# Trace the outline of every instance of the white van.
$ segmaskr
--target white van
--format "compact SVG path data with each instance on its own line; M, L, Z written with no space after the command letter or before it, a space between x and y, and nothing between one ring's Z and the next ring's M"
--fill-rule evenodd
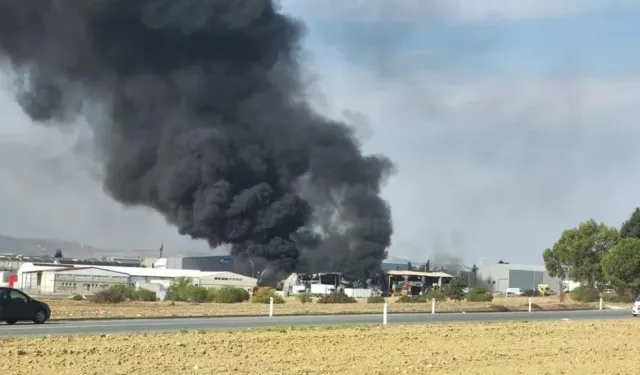
M505 293L506 296L512 295L513 296L521 296L524 292L519 288L507 288L507 289Z

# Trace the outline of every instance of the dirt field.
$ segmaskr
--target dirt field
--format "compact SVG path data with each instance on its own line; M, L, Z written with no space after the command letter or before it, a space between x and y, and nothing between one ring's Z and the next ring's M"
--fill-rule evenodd
M206 303L200 304L161 302L130 302L119 304L97 304L87 301L59 300L45 300L52 307L52 319L81 319L120 318L160 317L183 316L201 316L268 315L269 305L251 303L229 304L222 304ZM333 304L301 303L292 297L284 304L274 306L274 315L293 314L305 315L311 314L371 313L376 312L382 312L382 304L370 304L363 301L353 304ZM437 303L436 312L467 311L483 311L528 310L528 298L514 297L508 298L496 298L490 303L447 302ZM559 304L557 297L538 297L533 299L533 310L551 310L585 308L594 308L597 304L581 304L571 303ZM422 304L410 303L395 303L396 298L389 298L389 312L431 312L431 303Z
M114 335L36 338L0 341L0 372L15 375L50 374L81 375L131 374L142 375L179 375L183 374L220 375L260 374L269 375L314 375L337 374L361 375L408 374L536 374L638 374L636 338L632 333L640 331L640 319L619 321L573 321L478 324L440 324L411 326L287 329L229 332L210 332L194 331L169 334Z

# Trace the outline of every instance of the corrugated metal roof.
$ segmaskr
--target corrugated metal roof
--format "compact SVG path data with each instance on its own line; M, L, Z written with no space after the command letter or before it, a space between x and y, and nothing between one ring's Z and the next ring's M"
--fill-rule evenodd
M113 261L94 259L61 258L57 258L50 256L30 256L10 254L0 254L0 261L15 261L20 262L43 263L54 263L56 260L63 264L75 264L98 265L103 265L122 266L129 267L139 265L140 261L132 262L134 261Z
M198 270L174 269L155 268L133 267L103 266L90 266L61 264L43 264L25 263L20 268L19 273L24 273L44 271L62 271L77 268L93 268L116 272L136 277L146 277L169 278L186 277L195 279L224 274L232 274L226 271L220 272L205 272ZM241 275L239 276L246 277Z
M452 278L455 276L442 272L438 271L428 272L414 271L390 270L385 272L386 274L396 276L414 276L429 277L433 277L440 278L438 277L448 278Z
M94 269L123 274L124 276L129 274L125 273L112 270L106 269L105 267L95 266L71 266L69 267L47 267L43 269L33 269L35 270L22 271L23 275L24 273L45 272L63 272L79 270ZM125 267L128 268L130 267Z
M98 267L100 268L128 274L131 276L148 277L168 277L172 278L177 277L184 277L197 278L215 274L217 272L205 272L198 270L176 269L153 268L133 267L103 266Z

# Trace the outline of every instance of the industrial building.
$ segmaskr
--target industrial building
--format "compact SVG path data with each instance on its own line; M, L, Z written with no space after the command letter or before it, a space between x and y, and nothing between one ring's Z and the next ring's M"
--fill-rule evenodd
M523 290L538 290L538 285L543 284L549 285L552 289L557 290L560 282L560 280L549 275L544 266L538 266L503 263L497 263L484 266L478 269L476 278L477 285L485 287L489 291L495 293L505 293L508 288L519 288Z
M194 284L212 288L228 285L242 288L251 291L257 286L257 279L229 272L204 272L197 270L171 269L163 269L132 267L78 265L32 263L25 263L18 269L16 287L28 293L41 294L91 294L114 285L127 285L133 287L142 287L150 289L162 290L167 288L174 279L181 277L191 278Z

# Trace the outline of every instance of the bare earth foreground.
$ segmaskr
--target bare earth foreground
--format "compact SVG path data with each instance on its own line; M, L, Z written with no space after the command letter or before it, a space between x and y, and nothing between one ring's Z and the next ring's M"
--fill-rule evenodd
M201 303L203 304L160 302L127 302L119 304L97 304L87 301L59 300L50 300L42 299L52 307L52 320L134 318L193 316L245 316L268 315L269 309L268 305L247 302L236 304ZM363 301L351 304L334 304L302 303L293 298L288 298L285 304L275 305L274 310L274 315L346 314L369 313L382 313L382 304L367 303ZM528 307L528 298L516 297L496 298L490 303L482 302L478 303L458 302L449 301L436 304L436 312L480 312L503 311L526 311ZM563 304L558 303L558 297L538 297L532 299L532 310L552 310L585 309L595 308L598 304L588 304L568 302ZM389 298L389 312L431 312L431 303L395 303L396 298Z
M635 332L640 332L640 320L606 321L571 321L468 324L444 324L334 328L283 329L218 332L193 331L169 334L113 335L16 339L0 342L0 373L16 375L49 374L82 375L128 374L144 375L211 374L319 375L332 374L358 375L387 374L453 374L639 374Z

